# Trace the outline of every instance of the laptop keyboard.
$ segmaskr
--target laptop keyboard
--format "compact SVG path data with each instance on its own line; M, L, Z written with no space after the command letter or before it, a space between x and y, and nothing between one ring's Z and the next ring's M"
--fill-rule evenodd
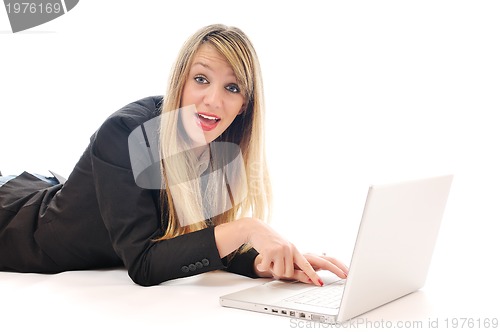
M295 295L284 300L287 301L296 303L303 304L318 306L334 309L339 308L344 288L345 282L341 281L326 286Z

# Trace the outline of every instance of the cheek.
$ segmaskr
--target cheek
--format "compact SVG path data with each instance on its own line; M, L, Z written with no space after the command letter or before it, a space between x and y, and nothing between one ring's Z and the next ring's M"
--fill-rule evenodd
M200 98L197 95L196 91L190 83L186 83L183 89L181 96L182 101L181 106L185 106L193 104L197 104L197 100Z
M236 117L242 110L242 109L244 106L244 99L242 98L236 98L229 103L228 104L228 115L232 118Z

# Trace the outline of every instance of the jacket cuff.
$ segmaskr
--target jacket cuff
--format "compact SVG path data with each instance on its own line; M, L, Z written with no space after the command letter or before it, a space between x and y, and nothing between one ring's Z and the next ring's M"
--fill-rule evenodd
M245 276L252 278L259 278L255 271L254 267L254 263L255 259L259 253L253 248L252 248L247 251L243 253L238 253L233 257L228 262L226 271Z

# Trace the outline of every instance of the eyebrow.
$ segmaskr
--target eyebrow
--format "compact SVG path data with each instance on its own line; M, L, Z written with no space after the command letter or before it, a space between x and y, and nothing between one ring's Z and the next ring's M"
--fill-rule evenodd
M200 65L205 68L210 69L208 70L214 71L214 70L208 63L197 61L198 62L194 62L191 67L194 67L196 65ZM234 75L234 71L231 76L233 76L236 81L237 79L237 78L235 74Z
M200 62L196 62L191 66L200 65L208 69L212 70L212 68L206 63Z

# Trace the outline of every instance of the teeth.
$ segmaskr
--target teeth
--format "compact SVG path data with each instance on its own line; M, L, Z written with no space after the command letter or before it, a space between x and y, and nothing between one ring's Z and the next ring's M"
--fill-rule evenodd
M219 118L206 115L202 114L198 114L198 116L204 118L208 120L215 121L219 120Z

